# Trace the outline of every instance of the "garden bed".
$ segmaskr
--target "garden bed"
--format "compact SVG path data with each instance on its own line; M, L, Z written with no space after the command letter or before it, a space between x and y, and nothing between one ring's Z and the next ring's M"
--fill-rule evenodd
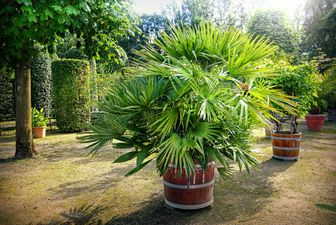
M0 224L140 224L333 224L336 219L336 215L318 208L314 204L336 204L336 123L327 123L321 132L308 131L302 125L303 137L300 160L296 162L284 162L271 159L272 153L270 139L261 139L253 144L254 155L261 161L261 165L252 170L252 174L234 172L234 182L227 183L222 182L217 178L214 197L215 201L212 209L207 209L191 212L172 210L164 207L163 200L162 179L157 175L153 162L141 172L126 178L122 176L133 167L133 163L112 164L112 161L122 154L123 150L116 150L106 147L93 158L87 156L88 152L77 138L81 134L62 134L58 133L48 134L47 138L34 140L39 155L38 159L21 160L17 161L10 159L14 155L15 145L15 137L0 137Z

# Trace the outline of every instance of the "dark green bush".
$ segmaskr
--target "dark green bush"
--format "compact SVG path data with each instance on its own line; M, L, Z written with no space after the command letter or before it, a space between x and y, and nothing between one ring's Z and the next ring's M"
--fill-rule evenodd
M39 109L44 108L45 116L49 117L51 110L51 100L52 102L51 95L51 60L49 54L40 52L37 56L33 58L31 65L31 87L32 103L32 107Z
M9 77L8 70L4 67L0 69L0 82L1 86L0 91L0 121L2 121L11 120L15 118L14 103L14 92L13 83L11 79Z
M95 106L95 102L98 100L97 87L97 77L96 66L96 62L95 60L91 60L89 61L90 65L90 94L91 100L90 98L91 104L91 112L97 110Z
M60 130L68 132L85 130L88 126L90 121L90 84L89 77L90 71L89 62L85 60L69 59L63 59L61 60L57 60L52 63L52 81L53 87L52 92L55 110L56 123Z

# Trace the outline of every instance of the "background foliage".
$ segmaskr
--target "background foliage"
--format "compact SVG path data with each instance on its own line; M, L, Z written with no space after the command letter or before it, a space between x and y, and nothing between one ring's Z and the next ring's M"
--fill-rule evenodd
M231 26L237 28L245 29L247 24L255 5L251 4L244 4L244 0L234 0L236 1L228 0L183 0L180 8L174 3L167 8L164 12L164 14L172 23L180 25L182 24L187 25L197 25L202 21L206 21L211 22L220 26L224 28Z
M292 54L298 53L299 49L299 44L300 42L299 35L289 23L284 14L280 12L276 11L258 11L251 19L248 26L248 31L255 35L259 35L264 36L270 40L270 41L279 46L280 50L284 51L285 53Z
M319 75L318 74L315 65L307 62L297 65L292 65L285 61L280 61L273 66L278 69L279 75L273 81L275 86L282 88L287 95L295 96L295 100L299 103L298 105L298 109L300 116L304 116L316 102L315 101L318 96Z
M51 59L48 53L39 52L38 54L33 57L31 65L31 85L32 107L39 109L44 108L45 116L49 117L51 112L52 103L51 92Z
M57 60L52 63L52 81L53 87L52 91L54 104L54 112L58 128L63 131L80 131L88 128L90 121L90 76L89 78L90 72L89 62L85 60L69 59L64 59L60 60Z
M6 68L8 67L2 66L0 69L0 82L1 86L0 91L0 121L11 120L15 118L14 95L13 79L10 78L10 73L14 73Z
M328 57L336 57L336 2L333 0L309 0L306 2L305 9L304 21L303 25L304 35L303 47L306 52L310 53L311 56L317 56L321 50L326 53Z
M61 52L57 55L61 58L70 59L88 59L88 57L84 54L82 50L74 48L70 48L63 52Z

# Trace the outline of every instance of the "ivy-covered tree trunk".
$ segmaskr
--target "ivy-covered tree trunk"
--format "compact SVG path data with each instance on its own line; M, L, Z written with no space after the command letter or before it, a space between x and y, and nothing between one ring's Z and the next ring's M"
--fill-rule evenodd
M16 110L16 147L15 158L29 158L34 156L33 149L32 127L31 108L31 81L30 66L28 60L22 59L17 61L15 69L15 82L16 80L15 94L16 102L15 100Z

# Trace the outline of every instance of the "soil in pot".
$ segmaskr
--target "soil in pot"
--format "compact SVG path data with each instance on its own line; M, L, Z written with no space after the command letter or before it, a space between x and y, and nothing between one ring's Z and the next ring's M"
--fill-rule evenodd
M273 154L273 158L288 161L293 161L298 160L299 156L300 148L300 143L302 134L301 132L292 134L289 132L282 132L280 133L272 133L272 142Z
M204 208L210 206L213 202L214 179L214 175L215 163L213 162L209 162L207 170L203 170L199 164L196 164L196 173L188 177L184 169L182 169L182 173L178 170L171 164L166 172L164 173L163 178L165 200L165 204L169 206L174 208L188 210L192 210Z

